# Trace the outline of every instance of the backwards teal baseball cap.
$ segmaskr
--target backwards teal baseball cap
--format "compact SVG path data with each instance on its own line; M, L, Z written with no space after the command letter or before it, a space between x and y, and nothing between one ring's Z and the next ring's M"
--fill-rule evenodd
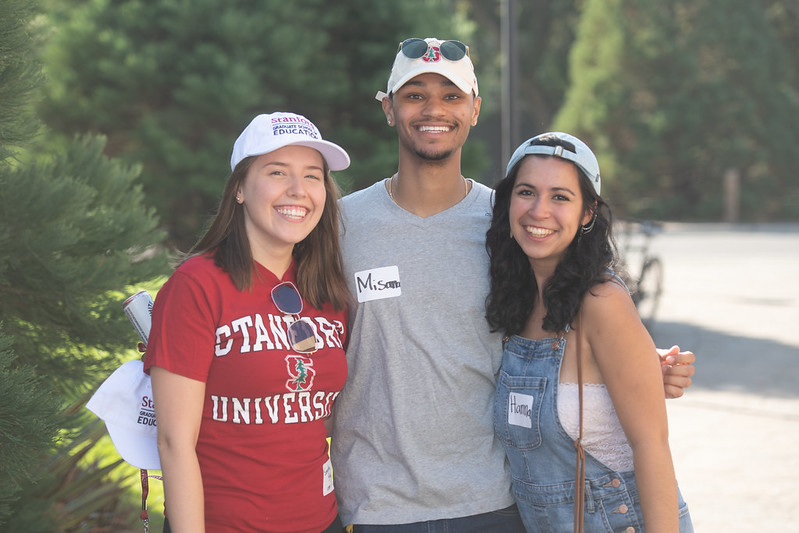
M546 132L530 138L519 146L512 155L506 169L506 176L510 173L514 166L524 157L532 154L552 156L562 158L575 164L587 176L595 191L599 196L601 183L599 165L596 157L589 147L582 141L572 135L561 132Z

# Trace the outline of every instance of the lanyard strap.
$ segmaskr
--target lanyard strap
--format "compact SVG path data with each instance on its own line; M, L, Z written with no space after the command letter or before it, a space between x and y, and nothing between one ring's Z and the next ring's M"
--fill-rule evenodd
M152 477L156 479L162 480L162 476L149 476L147 469L140 469L140 475L142 491L142 500L140 518L143 524L144 533L149 533L149 518L147 508L147 499L149 491L149 477Z
M146 504L149 488L148 473L146 469L140 469L140 475L142 491L142 500L140 517L143 524L144 532L148 533L149 529L149 519L147 509L147 502Z

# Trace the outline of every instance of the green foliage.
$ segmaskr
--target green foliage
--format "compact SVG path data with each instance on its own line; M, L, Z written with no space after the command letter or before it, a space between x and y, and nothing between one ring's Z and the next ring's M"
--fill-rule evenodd
M23 483L31 478L30 472L35 469L43 453L50 449L56 432L58 416L58 401L30 366L12 366L16 358L10 348L11 339L3 334L0 323L0 449L2 453L0 464L0 526L5 521L21 492Z
M790 84L793 68L758 3L742 0L711 0L670 2L618 0L604 1L588 0L571 57L572 86L554 127L577 133L597 149L612 202L629 214L671 219L719 220L723 213L723 177L730 169L742 175L742 216L750 221L795 217L799 210L799 188L793 176L799 157L795 147L799 139L799 98Z
M62 408L99 382L117 362L114 353L134 344L134 335L119 306L130 285L165 273L165 255L155 250L162 237L152 209L144 207L142 192L136 182L139 169L106 159L102 137L63 142L59 150L44 134L33 144L34 134L40 131L32 109L33 90L42 79L34 43L41 26L32 18L38 4L29 0L0 0L0 147L0 390L0 525L3 531L125 531L132 506L121 504L126 485L108 476L120 463L88 461L89 451L105 430L101 423L86 426L88 416L78 417L62 412ZM52 442L58 428L59 440Z
M41 72L38 66L29 59L33 50L33 42L29 34L30 30L28 23L35 11L35 4L26 0L0 0L0 54L0 162L6 160L12 153L12 146L18 145L31 138L38 128L38 123L33 116L29 104L32 91L41 82Z
M799 49L799 32L796 31L799 26L799 3L795 0L760 0L764 15L782 46L783 50L788 51L789 59L792 63L791 71L784 74L791 76L792 80L791 84L795 90L799 92L799 55L792 53Z
M572 44L579 19L578 0L529 0L524 2L516 2L516 19L510 22L515 28L518 62L516 71L519 89L517 105L519 115L518 119L522 140L547 130L555 113L561 107L568 84L567 57ZM496 52L497 45L504 37L501 33L502 2L488 2L474 0L470 3L470 14L475 20L481 31L474 36L475 49L482 50L486 61L481 63L478 73L481 84L481 92L484 96L483 111L499 109L501 102L500 83L483 83L493 79L500 80L502 55Z
M38 466L32 470L32 476L36 481L27 482L23 488L25 496L15 503L13 510L3 525L4 531L24 531L28 533L64 533L71 532L98 533L112 531L122 533L137 531L137 503L125 493L134 481L130 476L125 480L118 480L113 472L124 463L121 459L110 461L91 456L106 432L104 424L97 419L77 433L65 432L57 450L49 456L41 457ZM61 425L68 426L76 422L75 415L65 414Z
M17 352L37 364L39 374L47 375L64 391L79 392L101 372L106 373L117 360L110 355L123 347L130 347L133 334L121 310L121 303L128 294L121 292L133 283L153 278L166 270L165 255L152 249L162 238L153 211L143 206L143 194L135 181L138 170L102 156L103 139L75 140L64 152L0 174L0 316L5 322L6 332L16 338Z
M142 180L150 202L154 203L174 242L184 249L191 245L216 205L229 168L229 157L234 139L255 114L288 109L309 116L327 138L347 148L353 160L351 168L336 174L346 191L363 187L386 175L396 162L396 138L386 125L374 93L385 86L397 44L402 38L422 32L456 35L464 20L453 14L450 2L422 0L395 2L304 0L300 2L271 1L169 0L146 2L138 0L50 2L48 13L55 32L47 52L47 71L51 81L41 110L48 124L60 132L90 131L103 133L109 140L106 152L143 165Z

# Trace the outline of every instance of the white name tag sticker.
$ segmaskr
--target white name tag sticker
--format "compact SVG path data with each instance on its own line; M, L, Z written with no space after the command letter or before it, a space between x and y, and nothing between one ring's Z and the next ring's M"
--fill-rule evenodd
M361 303L381 299L399 297L401 294L399 271L397 266L389 266L356 272L354 275L356 284L356 294L358 302Z
M528 428L532 428L532 418L534 397L529 395L511 392L509 396L508 415L508 424Z
M329 458L323 465L323 497L329 494L334 491L333 478L332 467L332 463Z

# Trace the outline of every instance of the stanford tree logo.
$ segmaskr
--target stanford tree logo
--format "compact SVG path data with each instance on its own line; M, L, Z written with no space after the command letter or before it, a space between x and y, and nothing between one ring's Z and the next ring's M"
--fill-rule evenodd
M423 61L428 62L435 62L439 61L441 56L439 47L430 46L425 54L422 58Z
M292 378L286 381L286 386L289 391L306 391L311 390L315 373L312 360L310 358L296 355L290 355L286 357L288 375Z

